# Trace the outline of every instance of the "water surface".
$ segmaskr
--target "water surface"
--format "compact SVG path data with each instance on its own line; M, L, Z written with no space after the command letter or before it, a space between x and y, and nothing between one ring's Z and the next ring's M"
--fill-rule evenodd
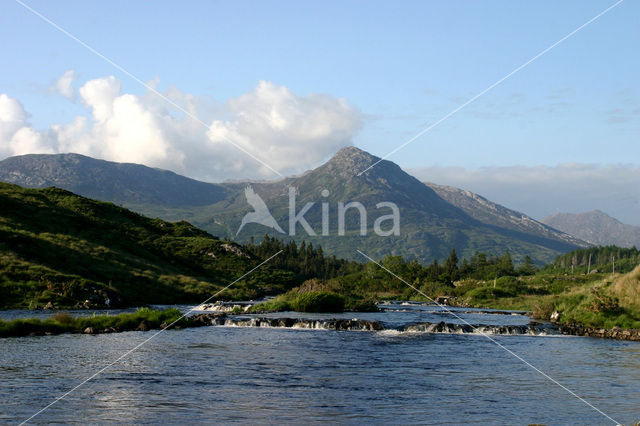
M115 423L162 423L209 422L268 423L384 423L459 424L465 422L500 424L607 424L607 419L482 336L448 334L340 331L234 327L205 327L165 332L37 417L34 422ZM25 337L0 340L0 421L14 423L25 419L123 353L149 337L151 332L127 332L114 334ZM640 347L638 343L577 337L509 336L492 335L493 339L524 358L617 420L629 424L640 420ZM432 306L394 306L395 310L372 314L348 313L341 317L381 320L387 324L428 321L440 318L452 323L456 319ZM521 324L529 318L519 315L465 313L462 309L458 315L472 323ZM329 318L337 315L301 315L305 317Z

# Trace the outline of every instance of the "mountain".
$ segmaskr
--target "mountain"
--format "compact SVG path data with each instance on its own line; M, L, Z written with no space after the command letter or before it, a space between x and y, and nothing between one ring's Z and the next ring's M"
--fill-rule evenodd
M30 154L8 158L0 162L0 181L17 184L26 187L41 188L53 186L65 189L86 197L125 204L145 204L160 205L172 207L209 205L228 196L224 187L187 178L165 170L157 169L137 164L110 162L76 154Z
M483 197L470 191L461 189L454 187L425 182L425 184L431 188L441 197L450 203L460 208L472 217L483 223L517 231L527 234L544 236L548 238L566 242L578 246L584 247L588 246L585 241L567 233L561 232L522 213L505 207L490 201Z
M221 240L185 222L172 223L157 219L150 219L112 204L91 200L57 188L27 189L12 184L0 183L0 308L36 308L50 305L64 308L136 306L149 304L199 303L254 267L262 260L243 247L231 242ZM287 290L294 285L293 274L266 265L224 293L224 297L253 297Z
M454 247L460 257L470 257L477 251L501 256L508 249L516 262L528 255L539 263L551 261L557 255L585 244L540 225L515 226L512 221L489 220L472 214L439 195L435 190L407 174L396 164L385 160L358 176L360 172L380 159L355 147L342 148L326 163L301 175L271 182L230 182L210 184L195 181L167 172L135 165L123 165L71 155L14 157L0 162L0 178L22 185L40 187L52 184L90 196L120 204L144 214L174 221L186 220L211 234L235 239L239 242L248 242L268 234L285 240L308 241L339 257L363 260L358 249L375 259L390 255L401 255L424 263L446 258ZM236 234L246 214L255 210L247 202L250 197L254 203L262 201L283 233L273 228L249 222ZM311 203L303 217L313 232L308 232L300 222L294 227L295 235L289 235L290 188L295 188L294 216ZM388 218L394 211L388 206L380 203L395 203L399 212L399 235L379 235L374 226L376 221L382 220L381 230L390 231L394 221ZM352 207L343 215L339 214L340 203L360 202L362 212ZM366 215L364 235L360 235L360 214ZM344 236L339 233L339 216L344 216ZM137 179L129 178L135 172L142 176ZM163 185L167 181L171 184L166 192ZM267 216L252 214L252 218Z
M615 245L621 247L640 247L640 227L624 224L617 220L598 210L578 214L560 213L542 219L542 222L552 227L598 245Z

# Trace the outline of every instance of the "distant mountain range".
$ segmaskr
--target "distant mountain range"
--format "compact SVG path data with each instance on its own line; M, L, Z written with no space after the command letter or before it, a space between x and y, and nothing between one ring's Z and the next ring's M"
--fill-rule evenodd
M640 227L624 224L617 220L598 210L578 214L560 213L542 219L542 222L552 227L597 245L616 245L622 247L640 247Z
M197 181L166 170L157 169L137 164L110 162L76 154L30 154L8 158L0 162L0 181L17 184L24 187L41 188L53 186L95 199L125 204L148 204L174 207L183 206L196 206L212 204L226 197L228 193L223 186Z
M508 249L516 262L528 255L540 263L550 261L557 255L576 248L588 246L586 242L551 228L527 216L491 202L476 194L454 188L422 183L391 162L383 161L358 177L358 173L380 159L353 146L341 150L325 164L301 175L270 182L228 182L216 184L200 182L166 171L135 164L123 164L94 159L76 154L30 155L8 158L0 163L0 180L28 187L56 186L89 197L120 204L146 215L172 220L186 220L213 234L246 242L269 234L285 240L293 239L322 245L325 251L340 257L362 260L356 249L376 258L392 255L400 255L427 263L435 258L444 259L454 247L460 257L470 257L476 251L501 255ZM248 204L245 190L248 186L266 205L275 221L286 234L256 223L249 223L235 236L243 217L254 209ZM374 220L390 213L390 209L375 207L379 202L394 202L400 210L400 235L380 236L374 232ZM296 188L295 211L298 215L307 203L313 203L303 217L317 235L309 235L299 223L295 228L295 235L289 236L289 187ZM351 208L345 216L345 236L338 235L338 203L360 202L367 213L366 235L360 235L359 213ZM324 219L327 233L322 236Z

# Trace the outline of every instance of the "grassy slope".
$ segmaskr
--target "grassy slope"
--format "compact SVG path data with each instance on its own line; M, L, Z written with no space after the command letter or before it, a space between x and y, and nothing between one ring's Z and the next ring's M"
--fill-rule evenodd
M495 289L492 282L460 291L459 302L478 307L532 311L537 318L548 319L555 310L560 313L559 322L578 322L588 326L608 328L618 327L640 329L640 265L632 271L625 274L565 275L555 275L545 274L529 277L523 277L514 284L513 281L507 283L505 277L499 278Z
M112 306L137 305L151 303L199 302L260 262L238 245L220 240L185 222L172 223L156 219L150 219L109 203L98 202L55 188L36 190L0 183L0 308L38 308L50 302L57 307L104 306L106 298L110 300ZM223 294L224 298L242 298L282 292L293 286L293 277L291 273L271 269L267 265Z

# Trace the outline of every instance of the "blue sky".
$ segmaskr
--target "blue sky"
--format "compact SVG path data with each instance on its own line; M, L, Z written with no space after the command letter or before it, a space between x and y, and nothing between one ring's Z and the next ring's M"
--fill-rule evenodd
M28 4L144 81L154 81L164 94L170 87L196 98L204 121L221 120L227 136L245 137L233 116L245 114L242 105L251 105L253 97L234 105L233 100L256 91L261 81L270 83L269 100L280 87L294 95L293 104L313 93L327 95L332 103L342 97L360 118L350 124L340 123L339 137L331 133L327 149L350 142L380 157L609 6L611 1L509 1L323 2L133 2L27 1ZM460 167L554 166L565 163L640 165L640 1L626 1L389 159L405 168ZM53 124L68 124L78 116L92 117L87 98L75 96L71 101L49 89L65 71L74 70L73 87L77 90L88 81L115 76L120 92L143 98L148 90L12 1L0 4L0 35L3 59L0 68L0 92L20 103L28 116L28 125L43 133ZM322 161L330 151L314 148L303 166ZM306 110L322 116L315 99ZM196 177L214 179L220 175L201 175ZM238 174L247 169L237 166Z

